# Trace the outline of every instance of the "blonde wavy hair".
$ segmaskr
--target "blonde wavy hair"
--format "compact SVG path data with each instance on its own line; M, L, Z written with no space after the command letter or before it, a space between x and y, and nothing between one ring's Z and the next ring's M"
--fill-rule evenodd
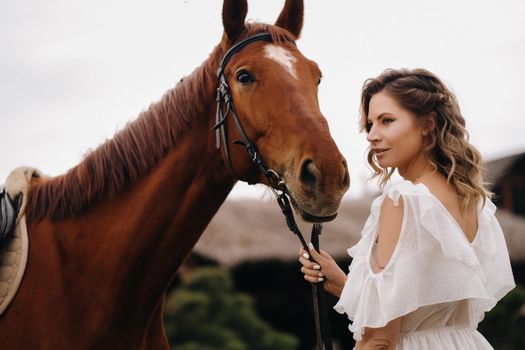
M465 127L465 120L461 113L456 96L451 92L439 78L432 73L424 69L387 69L377 77L366 80L363 86L361 97L360 118L360 132L367 132L367 122L370 101L373 95L382 91L386 92L392 97L404 108L417 117L419 122L423 122L423 117L434 116L435 126L428 134L428 143L424 150L424 154L436 171L444 175L449 183L453 185L458 195L463 210L472 202L482 198L484 203L492 195L487 189L482 176L481 159L479 151L469 143L469 135ZM382 188L395 171L395 168L380 168L372 152L368 151L368 161L374 172L372 177L378 177Z

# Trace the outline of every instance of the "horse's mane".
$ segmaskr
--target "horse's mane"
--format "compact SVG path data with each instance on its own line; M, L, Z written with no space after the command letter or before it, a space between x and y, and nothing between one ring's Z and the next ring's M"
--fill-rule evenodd
M56 220L75 216L103 197L113 197L150 171L168 151L176 145L180 134L186 130L192 122L192 116L200 114L209 106L206 85L211 79L215 79L216 71L225 48L219 45L212 52L209 58L188 77L183 79L157 102L152 104L135 119L93 151L89 152L78 165L72 168L65 174L34 185L30 190L27 208L27 218L38 220L48 216ZM264 31L271 34L276 44L294 40L290 33L278 27L257 23L249 23L239 39Z

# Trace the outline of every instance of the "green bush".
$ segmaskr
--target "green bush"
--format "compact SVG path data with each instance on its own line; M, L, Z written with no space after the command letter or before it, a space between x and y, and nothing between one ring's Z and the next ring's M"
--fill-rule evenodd
M189 279L171 293L168 297L165 310L165 322L166 332L172 349L183 350L292 350L297 348L299 342L295 337L274 330L256 315L251 297L235 292L232 280L228 271L218 268L202 268L194 271Z
M480 324L478 329L497 350L513 349L525 349L525 316L523 313L525 309L525 288L518 286L507 294L503 299L499 301L495 308L486 314L485 318Z

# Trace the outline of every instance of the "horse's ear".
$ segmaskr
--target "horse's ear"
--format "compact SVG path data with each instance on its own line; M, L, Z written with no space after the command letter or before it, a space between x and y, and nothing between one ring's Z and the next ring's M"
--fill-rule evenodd
M275 24L278 26L286 29L291 32L297 39L300 35L303 24L304 5L303 0L286 0L284 7L279 16Z
M245 27L245 20L247 12L248 7L247 0L224 0L223 4L222 17L224 30L230 41L233 41L241 34Z

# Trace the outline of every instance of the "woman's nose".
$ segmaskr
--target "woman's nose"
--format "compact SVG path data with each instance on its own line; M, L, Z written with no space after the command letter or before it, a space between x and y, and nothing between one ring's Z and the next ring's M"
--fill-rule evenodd
M371 143L379 140L380 139L379 135L373 126L372 125L367 135L367 141L371 142Z

